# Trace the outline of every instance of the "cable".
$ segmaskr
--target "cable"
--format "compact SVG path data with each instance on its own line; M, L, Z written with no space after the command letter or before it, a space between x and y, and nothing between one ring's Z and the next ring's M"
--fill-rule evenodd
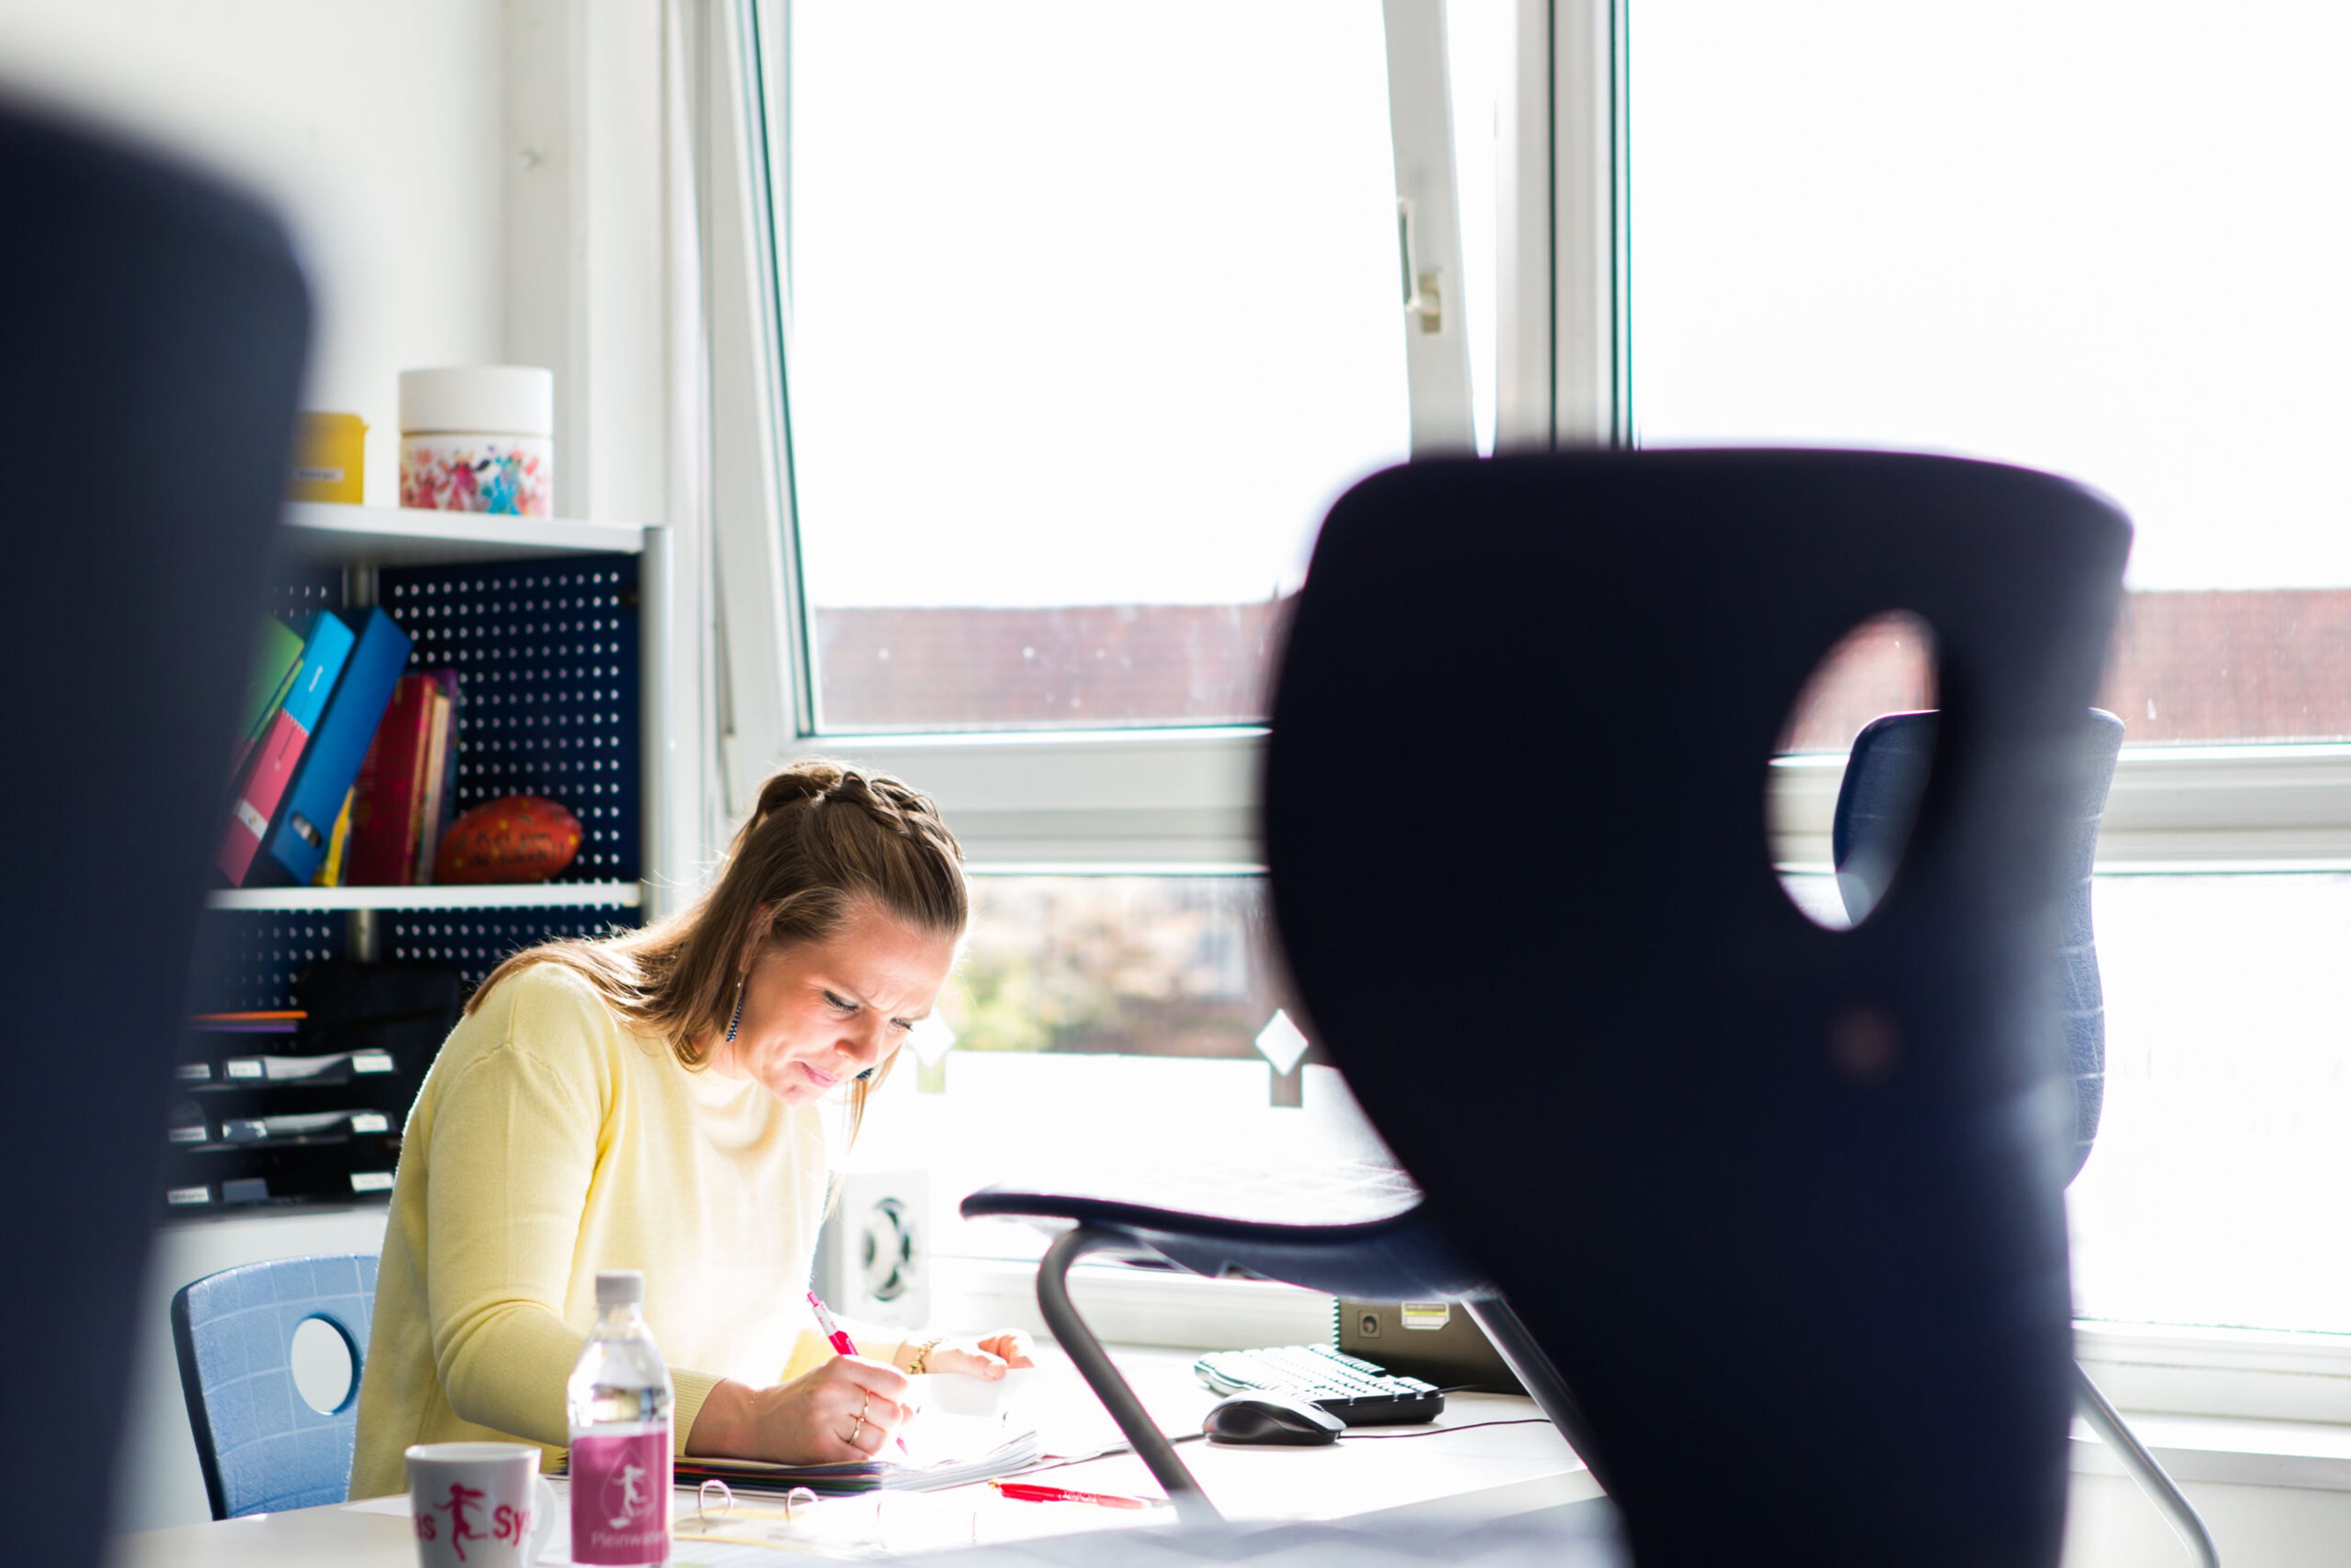
M1530 1424L1552 1425L1548 1417L1531 1417L1485 1421L1452 1427L1435 1427L1414 1432L1381 1433L1353 1431L1341 1433L1338 1440L1386 1440L1442 1435L1488 1427Z

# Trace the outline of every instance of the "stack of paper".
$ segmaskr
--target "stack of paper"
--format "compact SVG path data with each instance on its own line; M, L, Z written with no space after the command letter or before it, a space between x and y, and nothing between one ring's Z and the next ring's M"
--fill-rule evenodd
M794 1466L747 1460L681 1457L674 1462L674 1480L683 1487L716 1478L734 1490L781 1493L804 1487L823 1496L885 1490L927 1490L960 1485L1006 1474L1034 1465L1040 1456L1037 1434L1032 1430L1019 1433L983 1451L923 1462L920 1457L912 1462L877 1456L863 1461Z

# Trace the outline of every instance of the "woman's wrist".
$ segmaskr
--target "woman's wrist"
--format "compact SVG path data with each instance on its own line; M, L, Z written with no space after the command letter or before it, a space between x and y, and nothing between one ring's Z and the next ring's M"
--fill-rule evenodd
M928 1361L931 1354L944 1341L945 1336L929 1336L905 1341L893 1359L900 1369L909 1375L921 1375L929 1370Z
M722 1379L710 1389L688 1433L684 1452L692 1456L719 1458L753 1458L753 1438L756 1427L756 1391L747 1385L734 1379Z

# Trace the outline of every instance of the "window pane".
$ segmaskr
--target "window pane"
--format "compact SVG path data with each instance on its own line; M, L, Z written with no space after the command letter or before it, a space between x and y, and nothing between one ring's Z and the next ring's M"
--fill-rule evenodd
M2125 718L2133 743L2351 737L2351 503L2334 458L2351 413L2351 383L2336 369L2351 351L2351 222L2341 201L2351 122L2337 64L2351 48L2351 11L2263 0L2231 8L2220 28L2208 7L2111 0L1926 7L1830 0L1758 6L1729 0L1636 5L1631 24L1632 369L1636 426L1645 444L1817 442L1943 451L2016 462L2077 476L2115 497L2137 523L2126 613L2102 703Z
M2095 884L2095 917L2106 1005L2108 1068L2103 1122L2089 1161L2069 1191L2077 1309L2083 1316L2131 1321L2351 1333L2351 1252L2336 1240L2351 1184L2351 1036L2335 979L2351 947L2351 875L2101 876Z
M2100 875L2094 882L2095 919L2105 1008L2107 1066L2101 1120L2088 1161L2067 1192L2077 1313L2108 1321L2351 1333L2351 1252L2333 1240L2351 1189L2351 1036L2332 980L2351 948L2351 874ZM1792 897L1823 924L1843 924L1843 911L1832 876L1799 873L1785 878Z
M981 875L974 878L970 941L938 1009L955 1040L932 1065L893 1072L868 1119L855 1158L867 1168L927 1167L945 1251L978 1256L1035 1256L1042 1235L1006 1221L965 1224L951 1218L962 1197L979 1186L1011 1180L1080 1186L1142 1181L1183 1161L1262 1161L1269 1148L1305 1160L1382 1158L1378 1145L1334 1073L1311 1047L1280 1074L1255 1043L1280 1005L1261 878L1238 876Z
M1314 527L1341 489L1408 448L1395 207L1381 7L1365 0L1161 3L793 0L783 52L780 179L790 328L787 366L799 544L824 730L1244 722L1262 716L1265 653L1277 604L1300 580Z

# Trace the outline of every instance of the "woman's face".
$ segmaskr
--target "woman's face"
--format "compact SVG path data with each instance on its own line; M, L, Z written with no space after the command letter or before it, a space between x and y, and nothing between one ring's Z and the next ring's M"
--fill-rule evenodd
M928 1016L955 959L956 939L912 928L870 903L860 901L834 936L824 942L764 946L751 963L742 993L741 1017L734 1042L716 1041L710 1059L714 1070L727 1077L749 1077L789 1104L809 1103L886 1060L904 1045L914 1025Z

